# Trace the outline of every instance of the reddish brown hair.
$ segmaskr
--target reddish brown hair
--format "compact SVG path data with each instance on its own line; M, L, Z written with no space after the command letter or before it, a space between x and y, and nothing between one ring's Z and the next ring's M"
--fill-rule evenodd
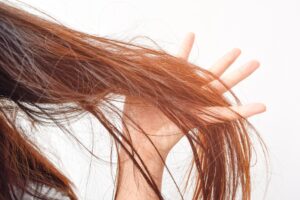
M123 95L129 97L138 97L159 109L186 134L194 154L194 164L197 170L196 184L194 199L202 198L206 200L213 199L223 200L236 198L237 192L240 187L242 199L250 199L251 190L250 167L252 147L248 128L253 128L249 122L241 116L237 119L232 121L201 109L208 106L229 106L233 104L215 89L210 87L205 87L209 82L218 78L208 71L184 60L173 56L162 50L157 50L129 43L86 34L47 20L6 4L0 2L0 87L1 103L0 126L0 161L0 199L16 199L16 189L41 199L49 199L40 192L39 187L47 186L63 193L72 199L76 199L71 182L44 157L35 145L28 140L23 133L21 127L16 126L15 115L16 111L24 113L34 125L53 123L65 130L64 121L83 113L89 113L95 116L103 125L114 139L117 144L126 151L156 194L159 199L163 198L158 188L149 174L146 167L142 166L142 161L137 162L137 157L131 154L135 150L130 141L123 137L122 132L110 121L106 111L118 114L118 109L112 104L110 94ZM221 121L217 124L209 125L205 119L200 117L206 115ZM38 186L30 190L27 185L31 182ZM196 127L200 128L200 133L189 131ZM241 103L230 90L237 104Z

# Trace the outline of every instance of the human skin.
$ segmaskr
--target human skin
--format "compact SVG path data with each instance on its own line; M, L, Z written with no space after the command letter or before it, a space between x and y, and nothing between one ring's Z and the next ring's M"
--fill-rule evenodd
M129 131L123 131L126 138L131 138L133 146L137 151L148 168L158 187L161 188L162 178L164 167L164 163L170 151L178 141L182 138L184 134L180 133L180 129L155 107L137 99L129 99L127 98L124 105L124 113L132 118L149 136L153 144L149 140L145 135L134 129L129 121L125 122ZM118 200L153 199L157 198L155 194L137 169L135 169L133 161L128 156L121 147L120 154L119 188L117 198ZM208 70L217 76L230 88L231 88L243 80L255 71L259 67L260 63L256 60L251 60L241 66L241 67L227 75L222 75L234 62L238 58L241 53L241 49L234 48L219 59ZM244 117L249 117L266 111L266 106L261 103L252 103L247 105L237 106L231 106L232 109ZM179 50L177 57L187 60L191 51L195 37L193 33L188 33ZM224 107L210 107L209 109L231 120L239 117ZM222 94L228 91L217 81L212 81L210 84L218 90ZM219 122L208 119L207 122L211 124ZM159 155L153 145L154 144L159 151Z

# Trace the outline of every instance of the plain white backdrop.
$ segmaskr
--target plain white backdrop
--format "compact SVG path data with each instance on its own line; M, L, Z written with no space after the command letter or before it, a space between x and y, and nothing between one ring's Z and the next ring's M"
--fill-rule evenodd
M257 128L268 147L269 151L270 167L267 173L270 179L266 195L264 186L267 182L264 177L263 163L259 162L253 169L254 182L253 187L253 199L279 200L284 199L300 199L299 185L300 175L300 144L299 123L300 105L300 38L300 1L292 0L184 0L77 0L70 1L60 0L42 1L38 0L22 0L25 2L49 14L66 25L85 32L118 39L126 39L139 35L149 36L168 51L175 54L186 33L191 31L196 34L196 41L189 61L206 68L228 51L235 47L241 48L242 52L241 56L233 65L229 71L234 69L251 59L258 59L262 65L256 72L233 89L243 103L258 102L264 102L267 106L267 112L249 119ZM93 129L97 133L95 137L96 144L95 149L102 157L104 161L93 161L89 175L90 158L87 153L82 153L81 149L62 135L54 127L43 131L35 137L47 154L74 182L81 199L93 200L98 199L112 199L113 185L112 175L116 166L109 163L110 140L98 124L92 124ZM168 161L176 179L180 185L183 169L191 154L183 139L175 148ZM74 125L74 132L86 145L91 146L90 123L86 120L81 120ZM167 174L162 189L168 199L178 199L178 194L170 178ZM188 193L185 199L189 199Z

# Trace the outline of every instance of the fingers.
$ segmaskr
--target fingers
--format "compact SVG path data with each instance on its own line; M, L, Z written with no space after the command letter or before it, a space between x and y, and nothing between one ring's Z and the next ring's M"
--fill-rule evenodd
M221 81L223 81L225 85L229 88L231 88L249 76L260 66L260 63L258 61L254 60L253 60L249 62L243 65L243 66L229 74L224 76L225 77L221 77ZM227 91L227 90L220 81L216 80L213 80L209 85L217 89L221 94Z
M266 107L264 104L260 103L253 103L249 104L240 106L222 107L215 106L215 107L206 107L204 113L200 115L200 117L209 123L219 123L225 121L223 120L227 120L229 121L234 120L240 118L239 114L240 115L245 118L247 118L258 114L266 111Z
M225 107L209 107L204 109L204 113L200 114L200 117L209 123L217 123L224 122L224 120L233 120L237 119L241 117L247 118L258 114L266 111L266 106L261 103L253 103L248 105ZM229 89L246 78L254 72L260 65L258 61L253 60L243 65L241 68L240 68L225 76L220 79ZM241 49L235 48L228 52L222 57L214 64L210 67L209 71L217 76L221 76L234 62L238 58L241 53ZM191 51L194 41L195 36L194 33L188 33L185 38L177 55L179 57L187 60ZM222 94L228 90L217 80L210 82L210 85L214 87Z
M241 53L241 50L237 48L235 48L233 49L222 57L214 64L208 69L211 72L217 76L221 76L224 72L238 57Z
M191 32L186 35L184 40L183 43L182 43L178 53L177 52L177 57L182 58L186 60L188 60L189 55L193 46L194 41L195 37L195 34Z
M203 109L203 113L199 114L200 118L205 121L209 124L224 123L224 121L232 121L241 118L241 116L245 118L248 118L266 111L266 107L265 104L259 103L252 103L250 104L238 106L223 107L217 106L211 107L207 107ZM174 133L179 133L182 131L175 124L171 123L165 123L165 125L158 131L162 131L166 135L174 135ZM179 138L181 137L179 134Z

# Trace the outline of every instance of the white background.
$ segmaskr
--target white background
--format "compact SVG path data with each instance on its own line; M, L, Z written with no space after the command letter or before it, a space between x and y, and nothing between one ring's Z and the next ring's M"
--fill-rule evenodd
M235 47L242 49L242 55L233 65L231 70L237 68L250 59L258 59L262 65L257 71L233 90L244 103L257 102L264 102L267 106L267 112L249 119L255 125L268 146L271 164L268 173L270 180L265 199L273 200L286 199L300 199L299 185L300 175L300 137L298 127L299 123L300 99L299 89L300 83L299 73L300 63L300 2L296 0L206 0L130 0L79 0L75 1L59 0L43 1L35 0L23 1L46 12L68 26L86 32L119 39L124 39L139 35L145 35L152 38L171 53L175 53L186 32L193 31L196 35L195 45L191 56L190 61L206 68L226 52ZM113 182L110 173L110 164L105 162L93 162L90 177L87 185L89 161L87 154L80 153L80 149L76 147L54 129L49 130L38 135L44 149L57 164L74 182L78 188L78 193L82 199L111 199ZM185 151L185 143L183 140L174 150L169 162L180 184L182 163L189 158L189 153ZM254 169L253 199L263 199L265 182L263 178L264 171L259 163ZM96 137L97 149L105 159L109 161L109 140L107 136L94 126L98 135ZM76 125L76 135L88 144L90 139L88 124L83 120ZM172 183L167 176L162 189L168 199L177 199L176 192Z

